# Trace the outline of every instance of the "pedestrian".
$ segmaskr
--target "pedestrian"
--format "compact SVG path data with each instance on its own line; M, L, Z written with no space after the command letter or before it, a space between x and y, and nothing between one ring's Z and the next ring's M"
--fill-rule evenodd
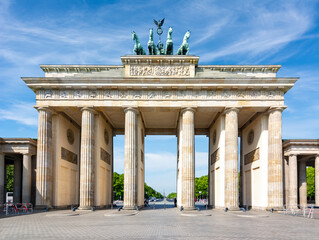
M174 201L174 207L177 207L177 200L175 196Z

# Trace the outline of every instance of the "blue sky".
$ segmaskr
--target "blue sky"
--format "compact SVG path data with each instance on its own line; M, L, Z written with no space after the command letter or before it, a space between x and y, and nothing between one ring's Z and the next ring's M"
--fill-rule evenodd
M32 108L35 103L35 95L19 77L26 76L44 76L39 64L120 64L120 56L132 53L133 45L130 34L134 29L145 47L148 39L148 29L155 26L152 20L165 18L163 38L165 38L169 26L173 27L173 39L176 50L187 30L191 29L190 46L190 54L200 56L200 64L279 64L283 66L277 75L281 77L300 77L299 81L285 96L287 108L283 114L283 138L319 138L319 1L279 1L255 1L251 0L239 1L139 1L94 1L72 0L38 1L0 0L0 94L1 98L0 111L0 137L37 137L37 111ZM175 190L176 168L176 138L172 136L147 136L146 141L146 182L160 191L170 192ZM207 173L207 137L196 137L196 175L200 176ZM115 141L115 171L123 172L123 136L116 136ZM157 168L158 163L162 169Z

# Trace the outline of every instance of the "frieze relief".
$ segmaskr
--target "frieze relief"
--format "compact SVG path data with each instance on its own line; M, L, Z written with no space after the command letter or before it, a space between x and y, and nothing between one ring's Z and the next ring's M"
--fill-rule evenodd
M283 91L277 90L264 90L260 91L254 90L38 90L38 99L60 99L64 100L71 99L90 99L113 100L187 100L284 100Z
M260 152L259 148L257 148L252 151L246 154L245 153L244 160L244 165L246 165L256 161L260 159Z
M161 65L130 65L130 76L182 76L189 77L190 75L190 66L177 66L167 65L169 66Z

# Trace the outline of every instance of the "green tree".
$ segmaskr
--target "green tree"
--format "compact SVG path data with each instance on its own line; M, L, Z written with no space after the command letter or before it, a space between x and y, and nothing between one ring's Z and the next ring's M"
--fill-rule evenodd
M113 191L115 191L116 192L115 197L116 200L121 199L123 200L124 194L124 174L119 174L115 172L113 174Z
M169 199L172 199L177 197L177 194L174 192L167 195L168 200Z
M307 167L307 171L306 169L307 175L307 197L311 199L314 199L315 195L315 182L314 184L315 176L315 169L312 167Z
M117 192L116 193L115 196L115 200L124 199L124 174L119 174L115 172L113 174L113 191ZM144 188L145 198L154 197L159 198L163 198L163 195L152 188L145 183L144 184Z
M13 192L14 175L14 165L7 165L7 176L6 174L7 180L6 178L7 182L7 192Z
M196 198L207 198L208 190L208 175L203 176L198 178L195 178L195 194ZM200 191L201 193L201 194L199 193Z
M145 198L154 197L159 198L163 198L163 195L152 188L145 183L144 184L144 190Z

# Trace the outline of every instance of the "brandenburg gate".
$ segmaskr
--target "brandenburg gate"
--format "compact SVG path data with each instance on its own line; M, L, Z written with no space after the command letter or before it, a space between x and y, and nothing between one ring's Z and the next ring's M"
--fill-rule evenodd
M21 78L36 94L36 108L39 113L36 178L36 206L61 207L78 204L80 209L100 208L110 206L112 202L113 150L113 135L125 134L124 193L124 209L133 209L144 204L144 139L146 135L176 135L178 144L177 171L177 204L185 209L194 209L195 187L195 135L206 135L209 139L208 175L209 179L209 205L215 208L239 209L239 204L259 209L282 209L284 200L283 179L283 159L281 130L282 120L282 112L285 108L284 95L294 84L298 78L280 78L276 76L280 65L198 65L199 57L188 55L129 55L121 57L122 65L40 65L46 77ZM241 174L239 194L239 170Z

